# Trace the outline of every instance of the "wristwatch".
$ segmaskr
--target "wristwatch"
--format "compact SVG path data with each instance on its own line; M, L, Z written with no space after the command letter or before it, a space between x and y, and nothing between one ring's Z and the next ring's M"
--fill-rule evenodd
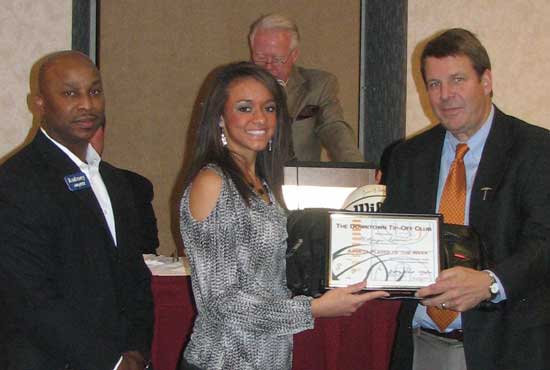
M499 288L495 274L492 271L488 270L482 270L488 274L491 280L491 283L489 287L489 291L491 295L490 299L489 300L491 301L495 299L499 293Z

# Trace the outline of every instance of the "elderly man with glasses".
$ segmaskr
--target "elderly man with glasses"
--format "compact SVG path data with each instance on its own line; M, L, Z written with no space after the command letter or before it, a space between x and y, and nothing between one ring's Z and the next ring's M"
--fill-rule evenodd
M325 148L332 161L363 161L363 157L357 147L357 141L353 131L343 118L343 112L337 95L338 85L336 77L328 72L300 67L295 65L299 52L299 33L296 24L284 16L277 14L272 14L261 17L252 24L249 35L249 44L251 52L251 58L255 63L264 67L286 88L288 109L291 116L293 148L297 160L304 161L321 161L321 147Z

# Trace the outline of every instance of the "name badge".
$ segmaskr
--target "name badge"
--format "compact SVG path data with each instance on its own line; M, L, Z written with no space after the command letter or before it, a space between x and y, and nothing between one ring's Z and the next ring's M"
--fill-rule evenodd
M77 173L65 176L64 179L65 183L66 183L68 188L71 192L76 191L82 190L88 188L92 187L91 186L88 179L84 173L83 172L79 172Z

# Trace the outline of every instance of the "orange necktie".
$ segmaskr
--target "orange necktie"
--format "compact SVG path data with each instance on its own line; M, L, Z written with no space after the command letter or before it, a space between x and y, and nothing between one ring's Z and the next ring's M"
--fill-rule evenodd
M441 198L439 208L439 212L443 214L445 223L458 224L464 224L466 193L466 173L463 158L469 149L467 144L457 144L455 158L450 167ZM430 317L442 332L453 322L458 315L458 312L431 306L427 308L427 312Z

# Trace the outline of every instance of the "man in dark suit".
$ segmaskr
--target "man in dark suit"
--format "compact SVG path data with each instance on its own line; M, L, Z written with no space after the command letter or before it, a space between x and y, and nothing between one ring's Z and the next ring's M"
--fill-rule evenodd
M72 51L63 51L48 56L41 61L38 77L39 91L35 98L35 106L41 120L41 127L32 141L0 167L0 280L0 293L5 302L7 327L0 336L7 355L7 370L50 370L63 369L86 370L129 370L144 369L149 356L152 333L153 317L150 274L136 245L135 236L138 231L135 207L128 180L120 170L102 161L88 141L105 119L103 90L99 71L86 55Z
M249 43L252 61L257 64L263 66L286 88L288 109L292 120L292 133L293 149L297 159L301 161L321 161L321 147L326 149L331 161L346 161L355 162L364 160L358 148L357 141L352 129L344 119L343 112L338 96L338 82L334 75L324 71L304 68L295 65L299 52L299 33L296 24L284 16L277 14L270 14L260 18L252 24L249 36Z
M440 120L440 124L398 146L393 152L388 175L387 198L383 207L384 211L411 213L433 213L438 210L448 174L452 171L456 148L466 143L468 149L463 159L465 171L466 195L463 211L464 224L473 226L480 234L488 251L489 270L482 271L461 267L456 267L441 271L435 283L417 292L421 305L408 301L402 305L392 359L392 369L466 369L475 370L550 369L550 228L550 136L548 130L528 124L505 114L492 104L492 75L490 61L485 49L473 34L463 29L451 29L437 36L426 45L421 57L421 70L432 109ZM447 325L435 325L433 311L460 314Z

